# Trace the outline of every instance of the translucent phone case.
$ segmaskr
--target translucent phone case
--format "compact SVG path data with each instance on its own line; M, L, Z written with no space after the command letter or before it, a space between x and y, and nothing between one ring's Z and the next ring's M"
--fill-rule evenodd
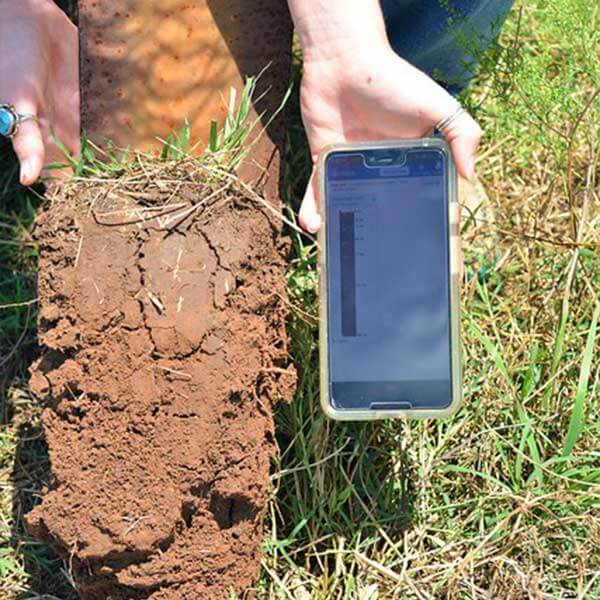
M332 145L323 150L318 161L318 167L320 210L324 225L320 230L318 237L319 245L319 304L320 394L322 409L329 418L346 421L361 420L372 420L388 418L443 418L449 416L458 410L462 397L462 386L460 328L460 231L459 221L460 215L457 200L456 172L449 145L442 138L423 138L421 139ZM446 175L448 199L449 252L450 286L450 329L452 396L450 406L438 409L371 410L367 408L358 410L340 410L332 405L329 395L329 366L327 308L328 304L326 238L327 207L325 202L326 192L325 163L331 153L340 151L357 150L397 149L407 149L437 148L445 153L447 169Z

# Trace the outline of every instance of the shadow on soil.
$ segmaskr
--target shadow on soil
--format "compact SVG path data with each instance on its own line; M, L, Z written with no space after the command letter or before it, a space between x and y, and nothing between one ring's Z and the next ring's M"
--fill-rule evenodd
M212 17L228 47L229 52L234 59L243 82L250 77L256 77L257 57L267 65L257 81L254 106L256 112L260 117L262 126L256 129L261 132L268 124L267 133L283 157L285 152L284 124L282 119L277 119L274 123L270 123L273 115L278 113L287 89L291 67L292 27L286 0L263 0L250 10L245 0L206 0Z
M50 466L47 446L40 419L43 406L25 390L13 389L11 394L15 401L24 404L19 410L12 424L16 428L18 439L12 474L12 481L14 486L12 544L20 547L24 560L24 568L29 577L29 591L18 597L29 598L39 595L45 598L51 597L62 600L75 600L78 596L69 583L65 563L50 547L30 537L25 528L24 517L40 500L43 489L48 482Z

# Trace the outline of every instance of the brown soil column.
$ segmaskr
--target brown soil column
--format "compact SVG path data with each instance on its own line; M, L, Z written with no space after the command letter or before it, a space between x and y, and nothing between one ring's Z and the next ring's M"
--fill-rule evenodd
M49 490L27 519L32 533L54 544L67 558L82 598L229 599L232 591L241 595L252 589L259 572L263 517L274 450L272 404L279 397L290 398L294 373L286 366L285 295L286 245L280 240L281 220L248 199L235 183L218 195L199 169L190 163L173 167L146 166L116 182L70 183L59 190L39 219L40 267L39 289L41 358L32 369L32 389L51 402L43 417L52 467ZM88 134L100 144L106 138L142 149L189 119L196 134L204 134L212 117L223 116L230 86L241 89L245 75L256 74L271 62L261 79L261 90L270 89L257 111L271 111L279 105L288 81L291 31L285 0L196 0L81 0L83 123ZM256 145L243 174L250 181L266 167L270 203L279 206L276 194L282 126L280 121ZM211 195L213 203L172 232L155 221L140 223L137 217L150 207L171 202L190 206Z

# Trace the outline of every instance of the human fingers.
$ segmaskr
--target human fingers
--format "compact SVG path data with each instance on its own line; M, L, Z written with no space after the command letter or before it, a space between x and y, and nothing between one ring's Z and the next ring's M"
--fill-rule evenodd
M50 83L50 94L54 111L53 128L56 135L72 156L78 156L80 148L80 100L79 67L78 32L74 25L63 15L66 27L63 33L63 40L57 51L57 57L54 61L52 67L56 76Z
M481 128L469 114L448 91L424 73L400 58L395 58L391 64L395 69L389 67L386 72L395 73L394 77L385 80L389 82L385 92L385 97L379 104L392 109L391 113L395 122L385 124L391 136L406 137L420 136L430 133L435 126L447 120L442 132L451 147L452 152L459 174L468 179L473 178L476 153L482 134Z
M482 134L482 130L473 118L463 109L455 119L450 122L443 130L443 134L450 145L457 169L458 173L465 178L471 180L474 175L476 154Z
M299 213L299 220L302 227L311 233L316 233L319 229L322 223L319 210L316 172L314 169L306 190Z

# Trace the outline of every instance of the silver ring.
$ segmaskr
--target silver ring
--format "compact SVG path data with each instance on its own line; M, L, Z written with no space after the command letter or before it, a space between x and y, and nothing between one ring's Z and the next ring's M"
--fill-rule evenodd
M463 113L467 111L460 105L459 104L455 111L445 118L438 123L434 128L443 133L444 129L445 129Z
M0 104L0 135L10 139L14 138L23 122L30 120L39 121L38 117L36 115L29 113L18 113L13 104Z

